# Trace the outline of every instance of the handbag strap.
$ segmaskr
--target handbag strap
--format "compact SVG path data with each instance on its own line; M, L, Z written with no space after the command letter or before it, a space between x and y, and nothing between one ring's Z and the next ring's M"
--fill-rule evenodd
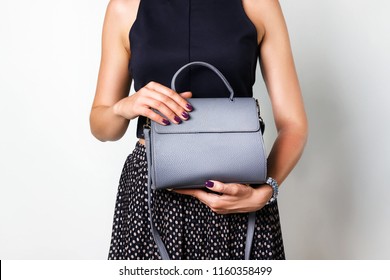
M146 151L147 157L148 177L147 181L148 187L147 185L148 201L148 207L150 220L151 232L160 253L161 258L164 260L169 260L170 258L165 246L158 231L155 227L153 220L152 214L151 187L151 178L150 174L151 166L151 153L150 149L151 147L149 143L150 139L150 128L144 128L144 132Z
M214 66L208 63L201 61L196 61L186 64L179 69L177 71L174 75L171 82L171 90L172 88L175 92L176 91L175 84L177 76L186 68L192 65L195 65L204 66L210 69L220 77L220 78L223 82L230 93L230 94L229 98L232 102L234 97L234 93L233 89L230 84L222 73Z
M247 229L245 251L245 260L249 260L250 258L251 249L254 235L256 218L256 212L250 212L248 215L248 220Z
M150 148L151 150L150 139L150 128L145 127L144 132L146 151L147 156L148 176L147 182L148 186L147 185L148 199L148 207L150 222L151 231L152 235L160 253L161 258L164 260L170 260L170 258L163 241L157 229L154 224L153 219L152 210L151 191L152 193L151 186L151 181L152 179L150 175L151 165L151 153ZM256 212L250 212L248 216L248 220L246 237L245 248L245 260L249 260L250 256L253 239L255 227L256 217Z

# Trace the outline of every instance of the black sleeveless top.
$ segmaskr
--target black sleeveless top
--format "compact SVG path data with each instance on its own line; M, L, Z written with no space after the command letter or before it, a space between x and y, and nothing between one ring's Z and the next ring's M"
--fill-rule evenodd
M136 19L129 33L131 56L129 64L129 70L134 80L134 89L137 91L151 81L157 82L169 87L174 73L183 65L192 61L205 61L217 67L225 76L233 88L236 97L253 97L252 87L255 81L256 66L259 55L259 49L257 41L257 30L246 14L242 4L242 0L141 0L138 10ZM228 97L229 95L222 82L213 72L203 67L195 66L180 74L175 86L178 92L191 91L193 98L202 97ZM143 125L147 119L143 116L139 116L137 126L137 138L144 138L143 131Z

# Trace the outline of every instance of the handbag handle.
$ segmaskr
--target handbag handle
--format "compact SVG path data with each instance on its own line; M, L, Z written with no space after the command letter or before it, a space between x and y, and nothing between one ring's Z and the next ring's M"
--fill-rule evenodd
M175 84L176 79L179 74L186 68L192 65L197 65L204 66L210 69L220 77L223 82L230 93L230 97L229 98L232 102L234 97L234 92L230 84L222 73L214 66L208 63L200 61L195 61L184 65L178 70L177 71L174 75L171 82L171 90L172 88L175 92L176 91Z

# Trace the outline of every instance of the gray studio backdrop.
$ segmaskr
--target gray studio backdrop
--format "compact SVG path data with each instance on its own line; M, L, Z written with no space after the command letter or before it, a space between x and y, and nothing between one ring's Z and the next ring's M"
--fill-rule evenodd
M135 120L131 122L128 132L120 141L101 143L92 136L89 129L89 113L95 89L100 57L101 28L107 1L20 1L1 0L0 8L0 259L107 259L117 186L124 161L135 145ZM342 0L317 1L309 0L282 0L282 5L289 28L292 45L310 123L310 136L305 152L299 164L282 186L279 201L287 259L390 259L390 191L389 187L390 105L390 34L389 1L381 0L364 1ZM255 89L255 97L260 98L267 126L266 135L268 151L275 135L268 98L259 72Z

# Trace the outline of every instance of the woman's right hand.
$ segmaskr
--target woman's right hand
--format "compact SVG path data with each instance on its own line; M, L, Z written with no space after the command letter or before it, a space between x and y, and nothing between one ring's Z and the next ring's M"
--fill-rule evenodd
M192 93L188 92L178 93L171 89L159 83L151 81L135 93L117 102L113 107L114 113L130 120L135 118L141 115L149 118L154 121L163 125L167 125L171 122L178 124L182 122L182 120L188 120L189 116L188 112L192 111L193 108L185 98L192 98ZM151 109L155 109L162 113L165 117L161 116Z

